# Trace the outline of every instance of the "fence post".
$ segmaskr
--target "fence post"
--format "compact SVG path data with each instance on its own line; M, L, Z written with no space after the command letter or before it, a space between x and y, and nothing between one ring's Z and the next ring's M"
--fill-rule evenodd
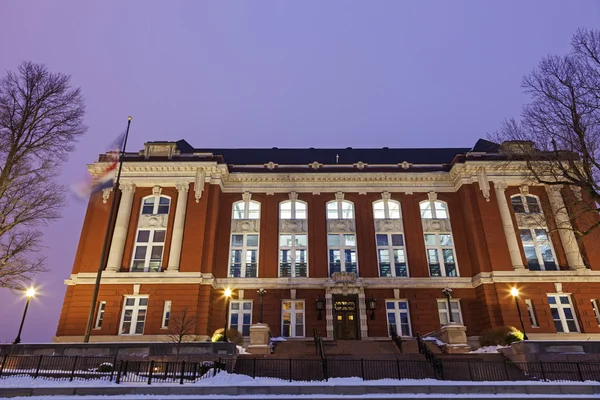
M113 360L112 367L110 373L109 381L113 382L112 381L114 376L114 372L117 364L117 357L115 356L114 355Z
M542 380L545 381L546 381L545 371L544 370L543 366L543 362L540 362L540 369L542 376Z
M150 367L148 377L148 385L152 384L151 383L152 378L153 374L154 364L154 360L151 360L150 363Z
M576 365L578 373L579 380L583 382L584 381L582 373L580 366L579 362L578 364L577 362Z
M165 363L164 374L164 380L167 380L169 371L170 364L168 361Z
M400 361L398 358L396 361L398 375L398 379L401 379L401 372L400 365Z
M185 367L186 363L185 360L183 360L181 365L180 380L180 384L183 385L184 381Z
M324 374L325 381L328 381L328 367L327 360L326 358L322 358L323 376Z
M40 368L41 368L42 358L43 360L43 355L40 355L40 356L36 369L34 376L34 379L38 377Z
M2 363L0 365L0 377L1 377L7 361L8 357L8 353L7 353L3 355Z
M196 376L198 368L198 364L199 363L195 362L193 364L193 369L192 382L195 382L196 378Z
M73 381L74 377L75 369L76 371L76 366L78 359L78 355L75 355L74 358L73 366L72 367L70 376L69 381Z
M254 357L253 360L253 369L252 376L254 380L256 377L256 357Z
M472 381L473 381L473 378L471 369L471 365L470 361L467 360L467 366L469 374L469 380Z
M117 384L119 384L121 380L121 376L123 365L124 364L123 360L121 360L119 366L118 373L117 371L117 376L115 382ZM116 367L116 364L115 365Z
M361 376L363 381L365 380L364 369L364 359L361 358L360 360L361 368Z
M289 380L291 383L292 379L292 360L290 357L289 362Z
M506 375L506 381L509 381L510 379L510 377L508 367L508 361L506 360L504 360L504 367Z

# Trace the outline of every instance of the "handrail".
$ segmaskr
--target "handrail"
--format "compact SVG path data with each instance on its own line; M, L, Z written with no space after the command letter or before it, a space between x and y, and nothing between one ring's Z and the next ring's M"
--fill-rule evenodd
M435 355L429 348L425 342L422 338L418 332L417 334L417 341L419 353L421 353L425 358L432 366L439 379L444 380L444 375L443 364L440 358Z
M402 339L400 335L398 335L396 331L392 325L390 325L389 330L390 335L392 340L400 351L402 353L403 353L402 346Z

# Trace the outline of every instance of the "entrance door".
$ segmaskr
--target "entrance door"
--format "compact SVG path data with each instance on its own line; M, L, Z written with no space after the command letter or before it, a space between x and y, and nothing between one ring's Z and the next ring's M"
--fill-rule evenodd
M339 340L355 340L359 339L358 328L358 318L357 301L356 296L334 296L333 300L334 334L335 338Z

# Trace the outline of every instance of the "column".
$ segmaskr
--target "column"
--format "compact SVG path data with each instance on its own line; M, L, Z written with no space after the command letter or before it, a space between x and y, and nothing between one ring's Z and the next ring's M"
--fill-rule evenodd
M178 195L173 228L167 271L171 272L175 271L179 271L179 265L181 256L182 244L185 221L189 184L186 182L179 182L175 185L178 191Z
M511 215L511 212L506 199L505 192L507 186L506 182L494 182L494 187L504 230L509 250L511 261L514 269L524 269L524 268L519 245L515 231Z
M580 251L566 208L561 192L563 185L547 185L546 190L548 194L550 203L555 219L560 238L564 249L568 264L571 269L586 269Z
M123 258L124 249L129 225L132 205L136 186L130 182L125 182L120 184L120 189L122 193L114 229L106 270L109 271L117 271L120 269Z

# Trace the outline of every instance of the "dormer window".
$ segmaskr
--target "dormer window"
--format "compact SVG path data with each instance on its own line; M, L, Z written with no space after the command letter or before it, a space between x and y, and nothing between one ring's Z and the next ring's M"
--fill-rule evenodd
M511 201L514 212L517 213L540 214L541 210L539 200L536 196L526 195L516 195L511 197Z

